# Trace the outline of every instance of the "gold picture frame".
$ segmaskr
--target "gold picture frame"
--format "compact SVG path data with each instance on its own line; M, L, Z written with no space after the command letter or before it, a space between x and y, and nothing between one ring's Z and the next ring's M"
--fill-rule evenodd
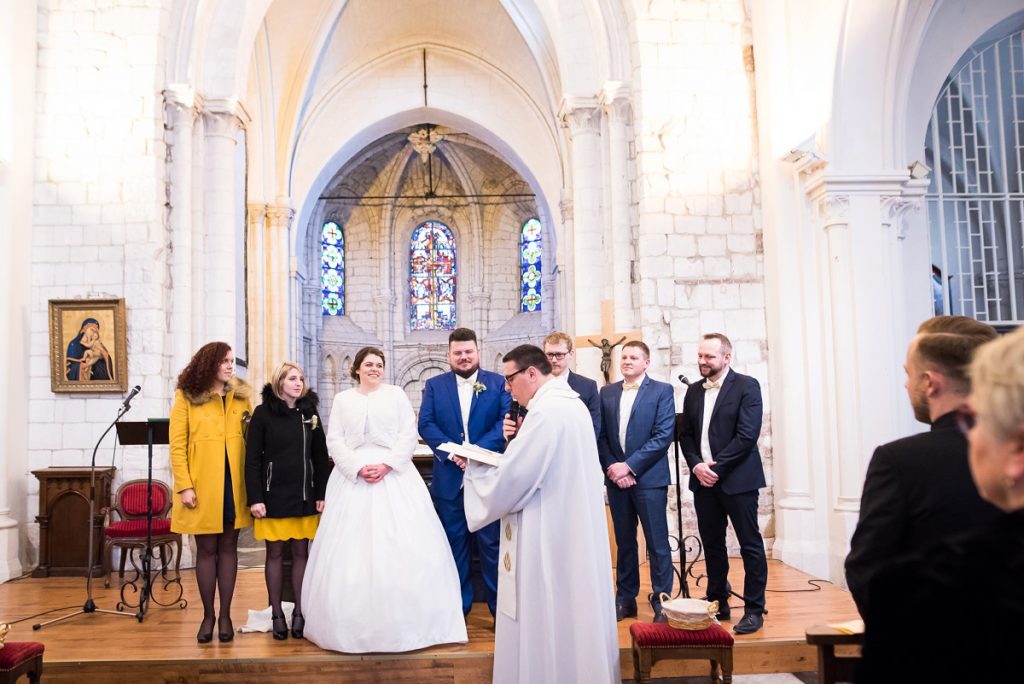
M55 393L122 393L128 389L127 366L127 345L125 299L105 299L49 300L49 326L51 381L51 390Z

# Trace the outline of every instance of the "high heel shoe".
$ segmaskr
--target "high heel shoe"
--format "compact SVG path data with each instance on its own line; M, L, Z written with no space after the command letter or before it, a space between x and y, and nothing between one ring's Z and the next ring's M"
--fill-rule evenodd
M220 642L224 643L233 641L234 636L233 624L230 617L222 614L219 621L219 632L218 637ZM226 630L225 627L225 622L226 624Z
M294 613L293 611L292 617L291 634L293 638L299 639L303 639L304 625L305 622L304 617L301 613Z
M203 644L208 643L212 641L215 618L214 614L209 616L205 616L201 623L199 630L196 637L198 643ZM203 629L208 626L208 629Z
M288 636L288 628L285 616L283 615L272 615L272 628L273 638L276 640L285 640Z

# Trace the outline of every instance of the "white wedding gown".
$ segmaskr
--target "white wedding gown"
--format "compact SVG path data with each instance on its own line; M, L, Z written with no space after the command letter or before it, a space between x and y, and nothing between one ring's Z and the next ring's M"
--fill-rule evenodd
M303 583L302 612L306 619L304 637L322 648L350 653L410 651L438 644L467 642L458 575L448 541L431 502L426 486L411 460L418 439L413 410L404 392L395 386L383 385L366 396L354 388L340 393L334 398L327 441L335 465L327 486L324 510L311 549ZM384 463L394 469L379 482L372 485L355 475L363 466Z

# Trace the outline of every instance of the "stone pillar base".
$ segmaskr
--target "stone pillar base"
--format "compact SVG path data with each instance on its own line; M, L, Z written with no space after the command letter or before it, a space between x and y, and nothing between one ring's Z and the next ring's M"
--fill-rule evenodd
M0 582L4 582L22 575L23 569L20 559L19 548L19 526L17 521L7 515L7 511L2 511L0 515Z

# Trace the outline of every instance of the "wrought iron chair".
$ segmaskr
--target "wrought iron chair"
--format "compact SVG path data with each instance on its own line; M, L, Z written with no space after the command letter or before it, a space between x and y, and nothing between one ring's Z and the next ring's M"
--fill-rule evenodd
M115 502L109 513L116 513L119 519L105 526L104 572L105 586L109 587L112 568L112 549L116 546L122 550L119 566L119 578L123 583L126 559L130 558L137 572L141 570L132 553L136 550L145 551L147 540L147 479L137 479L124 482L119 488L115 496ZM153 521L151 542L154 550L158 550L161 563L161 572L166 578L172 556L175 563L174 571L175 577L180 578L180 562L182 550L182 536L170 530L171 491L165 483L153 480L152 485L152 513Z

